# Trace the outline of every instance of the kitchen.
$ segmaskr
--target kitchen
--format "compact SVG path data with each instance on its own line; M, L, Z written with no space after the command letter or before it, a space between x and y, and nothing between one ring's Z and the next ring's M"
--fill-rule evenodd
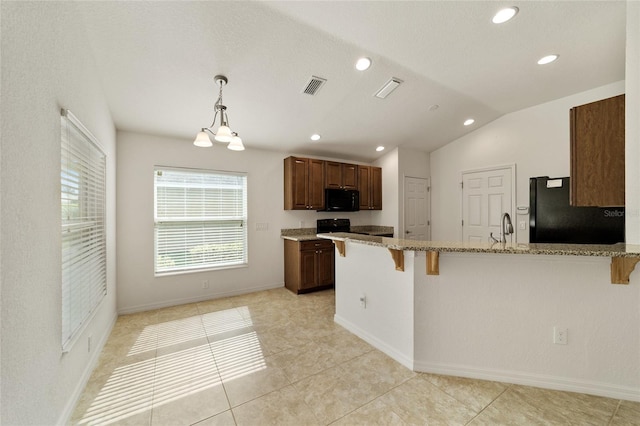
M95 65L82 23L65 21L72 15L42 8L48 13L30 10L16 23L3 30L3 68L7 67L13 84L2 86L9 102L3 104L3 204L3 245L3 268L3 296L3 362L11 354L2 385L10 387L11 403L24 407L40 406L33 414L59 415L83 374L82 367L90 365L92 354L76 352L61 362L57 341L50 336L58 319L48 301L57 300L56 283L59 247L43 238L56 228L59 211L42 200L52 201L59 170L57 154L59 147L57 105L61 102L85 110L87 124L111 148L109 170L119 176L110 180L109 213L113 232L108 243L111 256L108 301L88 331L97 339L106 333L116 312L128 313L196 300L283 286L281 228L313 227L317 219L336 216L329 213L283 210L283 159L294 153L302 155L302 149L280 152L247 149L241 157L218 145L208 154L191 146L190 137L154 131L153 127L169 120L165 115L171 108L145 108L158 114L146 131L113 126L110 113L103 90L114 94L122 91L110 86L103 88L94 74L105 62ZM638 103L638 52L637 4L629 1L626 77L571 93L556 99L508 113L428 154L410 147L391 147L379 157L356 162L383 168L383 206L381 211L347 213L353 226L376 225L392 226L397 231L404 230L403 183L405 175L431 179L431 238L445 241L459 239L459 184L461 171L497 165L516 164L516 206L528 205L528 177L569 175L568 110L573 106L625 93L628 100L627 121L627 195L627 209L632 219L627 222L627 242L639 243L640 223L637 219L640 205ZM217 287L206 292L202 288L202 277L192 274L177 278L153 277L152 203L151 172L156 164L172 164L177 166L242 170L249 172L251 267L216 272ZM195 129L207 122L214 98L212 76L223 70L206 68L205 75L188 93L203 92L201 104L196 107ZM237 104L242 86L231 72L226 99L232 121L246 105ZM29 33L37 48L24 41L17 47L5 46L5 30L17 37L37 19L40 24ZM76 63L79 54L90 69L61 66L42 71L42 64ZM4 139L20 140L28 133L43 144L5 145ZM96 29L108 27L110 14L96 15ZM36 378L24 359L42 367L43 374ZM326 151L314 153L318 157L346 161L348 156L330 156ZM64 375L66 380L54 397L48 392ZM267 99L274 100L280 91L262 88ZM630 276L631 285L618 291L637 289L636 271ZM528 233L516 229L517 242L527 242ZM32 226L26 227L16 220L18 210ZM20 188L33 194L27 200L15 193ZM172 67L142 67L138 69L172 71ZM114 50L106 49L106 58L122 47L116 39ZM255 230L255 223L269 224L266 230ZM172 97L173 106L190 104ZM339 117L333 117L338 127L346 127ZM61 21L66 23L64 34L57 27ZM23 170L32 170L35 176L24 176ZM159 40L172 44L161 32ZM251 139L242 134L248 149ZM385 252L382 261L391 259Z

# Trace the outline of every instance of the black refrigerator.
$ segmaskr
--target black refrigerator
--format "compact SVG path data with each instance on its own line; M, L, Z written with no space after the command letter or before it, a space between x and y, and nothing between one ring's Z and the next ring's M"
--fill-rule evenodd
M624 207L572 207L569 203L569 177L560 178L534 177L530 179L530 222L529 243L565 243L588 244L612 244L625 241L625 212Z

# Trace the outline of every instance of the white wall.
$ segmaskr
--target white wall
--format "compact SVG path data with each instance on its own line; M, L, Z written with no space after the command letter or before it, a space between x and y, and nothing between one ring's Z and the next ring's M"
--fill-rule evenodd
M430 157L428 153L400 147L398 150L399 156L398 160L399 188L398 202L399 206L399 227L395 237L403 238L405 227L404 183L405 177L421 178L428 179L430 175L429 159ZM427 209L426 213L427 215L426 220L430 220L430 213Z
M283 244L279 231L284 228L315 227L317 218L333 218L337 213L307 211L284 211L283 161L288 154L248 148L241 152L230 151L222 144L215 144L213 148L205 149L193 146L192 141L127 132L118 132L117 207L118 231L118 312L126 313L284 286ZM153 267L153 169L155 165L248 172L249 267L155 277ZM340 213L339 217L349 217L353 225L371 224L371 212ZM268 231L256 231L256 223L268 223ZM202 289L204 279L210 282L210 289Z
M1 375L0 424L52 425L65 423L115 319L115 131L101 88L86 35L76 16L74 3L20 2L1 2L2 19L1 37L2 67L1 85L2 105L1 216ZM69 353L62 355L61 348L60 130L60 107L70 109L105 147L107 156L107 294L96 314ZM87 337L92 336L93 350L88 354Z
M632 0L627 0L626 75L626 106L625 110L626 116L625 124L626 128L625 141L625 162L626 222L626 242L630 244L640 244L640 2Z
M624 93L625 83L621 81L505 115L473 132L431 153L430 160L432 193L431 191L432 231L432 240L455 241L460 239L460 215L461 192L460 185L462 171L516 163L516 206L529 206L529 178L537 176L564 177L569 176L570 166L569 111L571 107ZM517 242L528 243L528 227L525 231L516 230ZM526 220L528 226L528 217L518 216L515 221Z
M396 238L400 228L400 202L399 193L400 189L399 184L399 148L396 148L376 161L374 165L382 168L382 183L383 209L380 211L372 211L372 220L374 224L384 226L393 226Z
M425 257L415 260L416 344L415 348L416 368L420 371L501 381L579 392L640 401L640 272L632 272L630 285L610 285L610 259L601 257L453 253L440 253L439 276L428 276L424 273ZM553 343L553 327L568 328L568 345L558 345Z

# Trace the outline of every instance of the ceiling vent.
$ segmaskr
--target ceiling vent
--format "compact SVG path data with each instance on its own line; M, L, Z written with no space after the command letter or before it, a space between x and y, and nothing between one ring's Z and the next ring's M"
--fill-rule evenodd
M311 95L315 95L324 84L327 80L319 77L313 76L312 75L310 79L303 90L303 93Z
M400 85L403 81L397 78L393 77L393 78L386 82L382 88L377 92L373 95L376 97L383 99L385 98Z

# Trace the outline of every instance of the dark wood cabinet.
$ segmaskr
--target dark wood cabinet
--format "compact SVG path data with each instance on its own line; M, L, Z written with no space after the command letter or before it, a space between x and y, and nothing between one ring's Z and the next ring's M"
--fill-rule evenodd
M358 166L358 187L360 194L360 210L382 210L382 169L378 167L368 166Z
M570 190L570 204L574 206L592 206L609 207L625 205L625 94L572 108L570 113L571 153Z
M325 188L354 189L358 188L358 165L343 163L326 161Z
M324 208L324 191L325 169L325 162L321 160L293 157L289 157L284 160L284 210L318 210Z
M317 290L328 288L334 285L335 268L334 265L334 247L332 241L328 240L313 240L300 242L284 239L284 246L285 278L285 287L297 294Z

